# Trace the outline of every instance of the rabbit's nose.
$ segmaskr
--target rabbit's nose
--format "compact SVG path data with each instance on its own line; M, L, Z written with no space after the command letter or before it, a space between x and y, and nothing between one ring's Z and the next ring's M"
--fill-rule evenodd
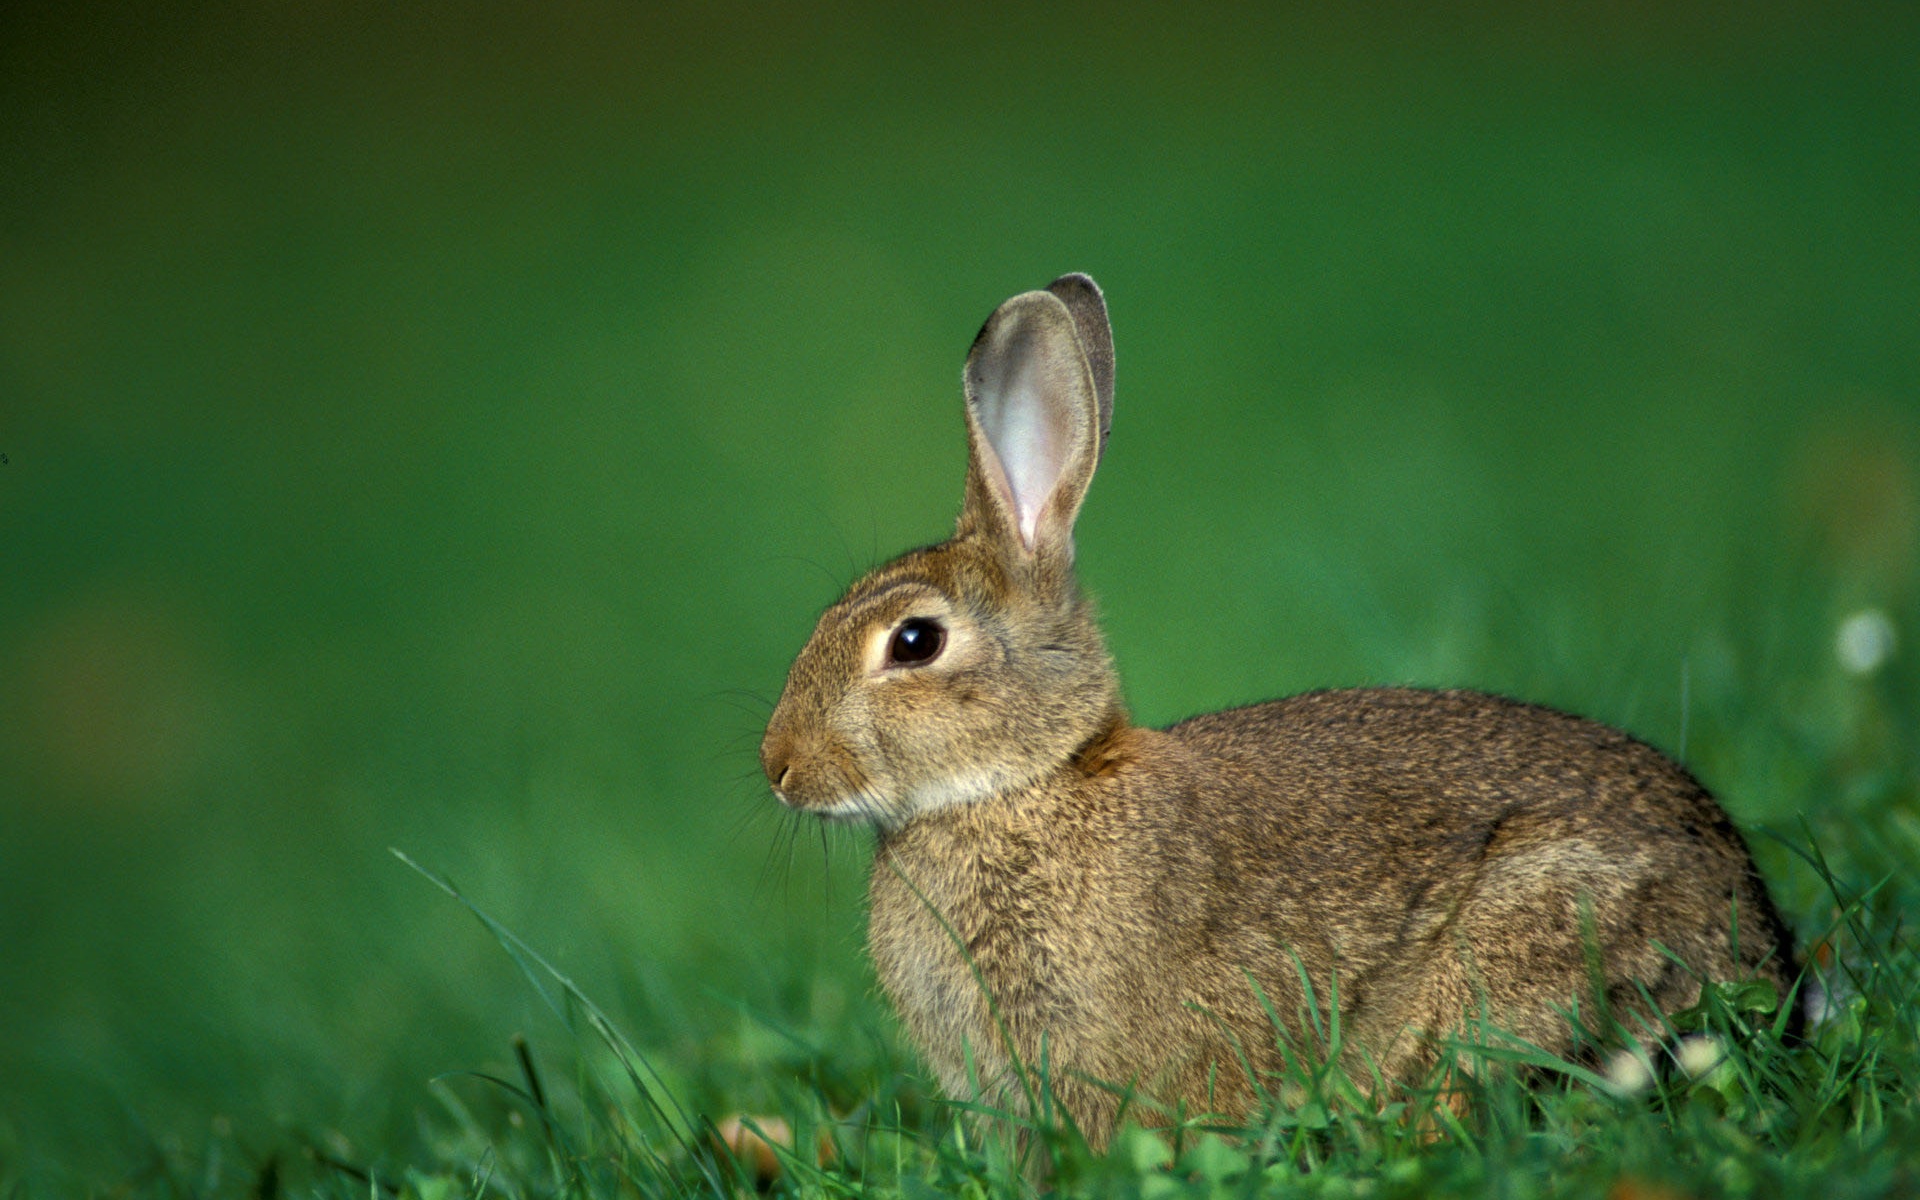
M778 732L770 730L762 743L760 755L762 767L771 785L777 793L784 785L790 772L793 749L793 739L783 731Z

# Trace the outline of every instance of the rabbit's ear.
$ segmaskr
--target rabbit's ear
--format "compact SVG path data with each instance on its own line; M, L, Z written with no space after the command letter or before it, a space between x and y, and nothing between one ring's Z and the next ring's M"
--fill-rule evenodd
M975 339L964 374L971 457L961 528L984 527L1007 546L1028 556L1071 555L1071 527L1100 455L1101 407L1095 377L1067 302L1049 290L1013 296L994 312Z
M1095 282L1084 273L1070 273L1057 279L1046 289L1064 302L1074 319L1076 332L1092 376L1099 407L1100 452L1103 456L1112 423L1114 388L1114 355L1111 328L1103 295Z

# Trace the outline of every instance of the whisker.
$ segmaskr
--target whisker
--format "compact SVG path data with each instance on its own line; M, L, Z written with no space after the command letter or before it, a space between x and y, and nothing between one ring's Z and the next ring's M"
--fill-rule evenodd
M736 699L750 701L769 711L774 707L774 702L763 693L751 689L739 687L731 687L714 690L705 694L705 699Z
M736 752L738 748L744 745L757 746L758 741L764 736L763 730L755 729L743 729L731 735L726 744Z
M799 834L799 814L782 811L780 820L772 836L768 840L759 880L755 883L755 900L765 898L769 883L777 878L780 884L782 900L790 899L792 878L791 866L793 849Z
M832 592L836 595L845 588L847 580L861 574L860 570L853 562L850 550L842 533L841 538L843 549L847 549L849 566L844 574L836 574L822 562L812 557L795 554L776 555L771 558L772 562L797 564L813 568L823 576Z

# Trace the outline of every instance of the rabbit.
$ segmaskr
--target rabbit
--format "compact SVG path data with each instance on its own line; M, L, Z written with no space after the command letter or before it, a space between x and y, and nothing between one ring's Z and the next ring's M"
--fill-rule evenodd
M1442 1044L1479 1016L1556 1056L1575 1052L1569 1012L1591 1017L1600 992L1613 1012L1676 1011L1697 1001L1704 980L1764 979L1787 995L1792 944L1742 839L1714 798L1681 766L1621 731L1559 711L1473 691L1390 687L1318 691L1149 728L1132 725L1091 604L1075 584L1072 530L1110 430L1114 363L1105 299L1090 277L1073 273L1001 304L975 338L963 374L969 462L954 536L872 570L825 612L793 664L764 736L760 760L777 799L793 811L874 828L867 942L880 984L946 1095L1030 1112L1043 1065L1052 1100L1097 1148L1108 1141L1131 1094L1169 1114L1246 1116L1283 1065L1275 1019L1298 1039L1311 1004L1337 1008L1349 1072L1384 1103L1440 1070Z

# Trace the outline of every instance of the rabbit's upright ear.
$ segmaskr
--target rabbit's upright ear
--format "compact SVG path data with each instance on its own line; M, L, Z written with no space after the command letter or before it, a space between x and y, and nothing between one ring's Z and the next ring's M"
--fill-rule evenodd
M1084 349L1071 303L1051 290L1028 292L1007 300L991 315L974 342L964 374L971 457L959 530L980 529L1020 557L1072 559L1071 529L1101 452L1103 414L1095 371ZM1067 285L1074 305L1098 305L1100 329L1105 330L1104 307L1089 280L1084 291L1076 284Z
M1075 321L1076 332L1090 369L1098 401L1100 452L1102 457L1111 428L1114 392L1114 357L1112 333L1103 295L1096 283L1085 273L1070 273L1057 279L1046 289L1064 302Z

